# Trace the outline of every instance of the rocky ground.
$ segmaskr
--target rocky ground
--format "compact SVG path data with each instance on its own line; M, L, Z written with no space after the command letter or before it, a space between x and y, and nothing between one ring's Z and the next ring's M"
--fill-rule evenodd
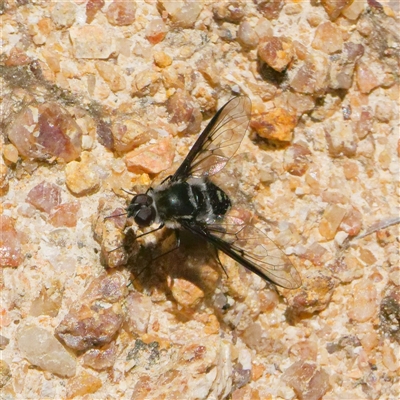
M1 31L1 137L0 188L1 192L0 247L1 285L0 385L3 399L305 399L399 399L400 345L399 201L399 63L398 4L371 0L176 2L149 0L143 2L91 0L59 1L0 0ZM251 123L240 148L218 178L237 209L288 255L301 277L303 285L293 290L273 286L221 254L222 269L211 246L183 234L181 248L149 264L149 260L171 248L176 238L166 229L134 240L142 231L123 214L133 193L143 192L175 171L208 121L223 104L236 95L247 95L252 101Z

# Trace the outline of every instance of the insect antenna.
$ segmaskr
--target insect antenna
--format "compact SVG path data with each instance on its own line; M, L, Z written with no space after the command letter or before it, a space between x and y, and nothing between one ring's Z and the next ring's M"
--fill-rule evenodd
M122 191L126 193L134 196L135 195L137 194L126 190L122 188L121 189Z
M104 217L104 220L111 218L114 218L125 215L128 213L126 212L123 213L115 215L111 215L106 217Z

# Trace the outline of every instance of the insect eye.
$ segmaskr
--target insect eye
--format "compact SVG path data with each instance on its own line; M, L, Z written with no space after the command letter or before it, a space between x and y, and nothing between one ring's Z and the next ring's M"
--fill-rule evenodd
M153 199L149 196L146 194L139 194L133 198L132 203L136 204L149 206L150 205L153 203Z
M135 216L134 218L136 223L140 226L148 226L152 224L154 222L156 214L155 209L152 207L142 207Z

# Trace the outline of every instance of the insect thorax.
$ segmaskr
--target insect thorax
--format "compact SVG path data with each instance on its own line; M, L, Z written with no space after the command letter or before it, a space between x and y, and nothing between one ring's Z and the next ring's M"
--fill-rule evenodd
M159 219L163 222L184 220L202 223L213 221L225 215L231 205L230 199L224 191L207 179L204 178L198 179L191 179L185 182L176 182L159 189L155 189L153 196L156 204Z

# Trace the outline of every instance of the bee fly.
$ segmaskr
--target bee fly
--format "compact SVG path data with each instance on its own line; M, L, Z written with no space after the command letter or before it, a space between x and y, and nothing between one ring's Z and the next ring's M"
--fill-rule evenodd
M226 193L209 179L222 170L239 147L249 124L251 112L251 100L244 95L232 99L218 111L201 134L176 172L157 187L148 189L146 193L135 195L127 209L127 216L132 217L139 227L148 227L154 223L160 224L157 230L165 226L174 229L183 229L205 239L217 248L248 269L267 281L283 287L292 289L301 286L301 279L287 256L263 232L239 219L226 215L231 206L231 201Z

